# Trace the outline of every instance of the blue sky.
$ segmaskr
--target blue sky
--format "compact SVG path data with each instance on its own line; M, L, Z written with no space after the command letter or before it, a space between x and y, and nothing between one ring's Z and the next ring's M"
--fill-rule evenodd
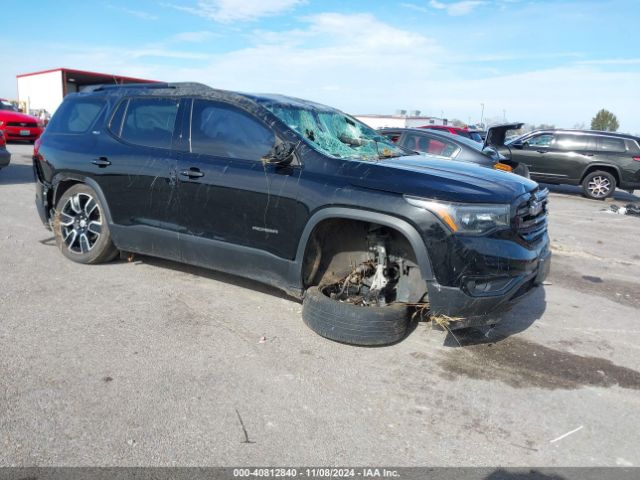
M622 130L640 134L640 51L637 36L640 20L640 3L636 0L591 1L464 0L460 1L432 0L377 1L373 0L224 0L54 1L42 0L38 2L10 2L3 6L0 97L16 98L16 74L52 68L65 67L169 81L198 81L215 87L242 91L283 93L319 101L352 113L393 113L396 109L420 110L425 114L478 122L483 102L485 118L536 123L552 123L566 128L589 122L599 108L608 108L618 116Z

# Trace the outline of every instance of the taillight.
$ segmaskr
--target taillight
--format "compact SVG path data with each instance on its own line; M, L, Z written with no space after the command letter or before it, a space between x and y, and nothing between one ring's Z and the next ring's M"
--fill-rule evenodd
M635 156L634 158L633 156L633 160L640 161L640 156Z
M511 172L513 171L513 167L510 166L506 164L498 162L494 165L494 169L496 169Z
M39 138L35 140L34 145L33 155L34 159L43 160L44 160L42 156L39 154L39 150L41 145L41 138Z

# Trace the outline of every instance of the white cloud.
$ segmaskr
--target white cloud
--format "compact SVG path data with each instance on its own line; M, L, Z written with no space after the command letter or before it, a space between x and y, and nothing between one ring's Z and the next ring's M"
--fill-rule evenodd
M248 21L255 20L262 17L276 15L291 9L298 5L304 3L304 0L199 0L195 6L172 5L174 8L222 23L228 23L236 21Z
M582 65L640 65L640 58L613 58L609 59L587 60L576 62Z
M405 8L417 11L424 13L428 13L430 11L427 7L410 3L401 3L400 5L404 8Z
M12 75L64 65L75 68L167 81L194 81L225 89L258 92L276 92L318 101L352 113L391 113L400 108L439 116L441 111L449 118L479 121L481 102L485 104L485 118L501 117L504 108L508 120L539 124L549 122L566 128L581 122L588 124L599 108L607 108L618 116L623 131L640 132L640 97L636 94L640 81L640 71L631 68L638 59L628 58L603 60L589 64L577 62L576 53L522 54L535 59L568 57L562 68L540 67L533 71L504 74L495 62L520 58L517 54L507 55L497 52L485 60L486 64L475 62L451 49L441 46L430 37L388 24L369 14L347 14L325 13L303 18L299 28L277 32L255 31L247 37L250 47L214 54L195 53L194 49L171 47L176 38L196 40L202 37L196 32L183 32L154 45L145 45L129 50L111 47L49 45L46 53L36 44L19 56L0 51L0 63L8 74L0 78L0 97L15 98L15 80ZM19 46L11 44L4 50L13 52ZM516 62L523 69L534 62ZM51 51L55 52L56 65L51 64Z
M121 7L110 5L107 6L110 8L118 10L123 12L131 16L133 16L143 20L158 20L159 17L148 12Z
M477 7L486 3L486 1L480 0L467 0L459 1L451 3L447 3L441 2L437 0L430 0L430 6L436 9L442 10L446 10L447 13L452 16L460 16L465 15L470 13Z
M182 43L180 42L191 43L202 43L218 35L214 33L209 31L195 31L193 32L184 32L176 34L170 37L168 41L171 42Z

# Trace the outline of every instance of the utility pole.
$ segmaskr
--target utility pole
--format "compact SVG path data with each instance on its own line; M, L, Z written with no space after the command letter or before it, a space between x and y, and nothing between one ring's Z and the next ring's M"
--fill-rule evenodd
M484 128L483 118L484 110L484 103L481 103L481 115L480 122L481 128L485 129Z

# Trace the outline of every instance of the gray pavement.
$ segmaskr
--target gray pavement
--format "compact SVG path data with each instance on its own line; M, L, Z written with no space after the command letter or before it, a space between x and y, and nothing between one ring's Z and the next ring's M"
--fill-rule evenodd
M384 348L357 348L331 342L314 334L301 322L301 304L273 289L235 277L147 257L95 266L78 265L64 258L37 217L30 166L31 146L11 144L12 165L0 171L0 466L218 465L223 466L262 465L531 466L640 466L640 218L602 213L604 206L640 200L622 191L606 203L586 200L573 187L554 187L550 202L553 255L550 285L536 291L506 316L500 327L453 336L420 324L403 342Z

